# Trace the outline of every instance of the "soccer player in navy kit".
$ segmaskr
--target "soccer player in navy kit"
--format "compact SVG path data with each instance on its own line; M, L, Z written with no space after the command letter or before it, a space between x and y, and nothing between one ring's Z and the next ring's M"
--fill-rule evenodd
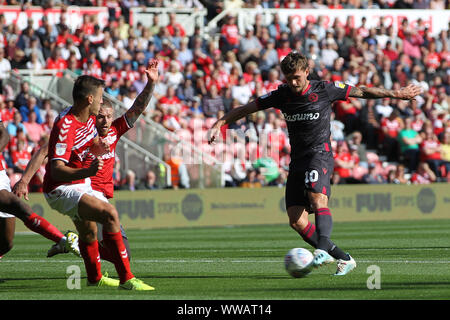
M318 266L337 261L337 270L335 275L345 275L357 266L353 258L338 247L330 240L332 228L332 217L327 203L331 193L330 181L334 168L334 163L330 140L330 117L332 110L332 102L339 100L345 100L349 97L355 97L365 99L389 97L398 99L409 100L421 93L420 87L412 85L398 90L389 90L381 88L355 87L339 82L308 80L309 71L307 58L297 51L292 51L281 62L281 68L287 83L280 85L277 89L227 113L212 126L209 132L209 144L218 138L222 125L231 123L254 112L272 107L279 109L283 114L287 125L291 147L291 160L286 187L286 205L290 226L308 243L315 248L313 265ZM317 227L308 220L308 213L314 213Z

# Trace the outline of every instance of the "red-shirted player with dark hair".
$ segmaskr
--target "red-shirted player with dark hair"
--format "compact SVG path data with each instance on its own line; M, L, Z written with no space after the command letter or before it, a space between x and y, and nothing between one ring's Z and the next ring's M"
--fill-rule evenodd
M78 242L78 236L70 231L64 235L55 227L42 217L33 212L31 208L11 192L10 185L10 181L8 177L1 161L0 162L0 258L12 249L15 229L15 217L21 219L27 228L57 243L60 243L64 251L72 251L74 254L79 255ZM9 140L9 135L2 122L0 116L0 152L4 150Z
M114 114L111 104L107 102L101 106L97 114L96 125L97 130L101 139L108 147L109 151L99 157L103 165L97 172L95 176L91 176L92 192L88 194L102 201L109 204L107 198L113 198L113 186L112 175L115 159L115 150L119 137L129 130L148 105L156 82L158 78L158 61L152 60L149 64L149 69L145 71L148 79L147 85L138 97L132 107L122 116L113 121ZM15 186L14 191L17 195L27 197L28 192L27 187L28 182L44 159L50 149L43 146L36 154L28 166L22 178ZM100 257L116 264L117 256L114 251L108 248L109 235L103 222L97 221L103 224L103 243L100 247L96 240ZM139 281L132 289L139 290L150 290L154 288L148 286ZM120 252L122 261L128 260L129 250L130 249L126 248ZM99 278L99 262L96 262L96 272L91 272ZM93 166L92 159L85 162L84 166ZM127 239L119 223L119 227L122 232L122 242ZM116 265L122 285L124 279ZM88 281L93 282L89 280L89 272L87 265ZM116 241L119 234L119 231L115 235ZM113 284L108 277L107 282Z

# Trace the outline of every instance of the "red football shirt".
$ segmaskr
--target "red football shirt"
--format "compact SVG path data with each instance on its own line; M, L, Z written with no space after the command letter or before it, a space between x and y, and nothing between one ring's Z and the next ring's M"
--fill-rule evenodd
M128 123L125 115L124 115L114 120L106 136L100 137L103 141L107 142L110 146L110 152L100 157L104 162L103 167L96 175L91 177L92 188L97 191L101 192L108 198L112 198L114 190L113 177L113 172L115 160L115 152L118 141L121 136L128 131L131 127ZM88 161L90 164L91 160Z
M46 172L44 178L44 192L49 193L57 187L61 185L67 185L84 183L85 179L70 181L72 182L63 182L55 180L51 175L51 162L55 160L61 160L65 162L68 167L75 168L82 168L86 167L86 160L89 154L89 148L92 146L93 140L97 135L97 131L95 125L96 120L94 116L90 116L87 122L84 123L77 120L71 112L71 106L59 114L55 122L50 135L48 150L48 162L46 166Z

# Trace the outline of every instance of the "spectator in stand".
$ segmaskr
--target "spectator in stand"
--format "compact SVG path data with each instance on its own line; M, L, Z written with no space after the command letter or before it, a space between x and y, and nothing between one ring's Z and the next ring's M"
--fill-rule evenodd
M30 55L29 61L27 63L27 69L35 71L39 71L43 69L44 69L44 65L39 61L38 56L35 52L32 52Z
M181 152L178 148L177 150L172 150L172 152L166 152L164 156L164 160L171 168L171 176L172 180L171 183L173 189L186 189L190 188L190 178L185 164L181 156Z
M422 140L421 136L412 127L412 123L413 119L409 117L405 119L405 127L399 132L398 137L400 148L400 152L404 159L404 163L405 163L409 171L412 172L416 170L419 162L420 152L419 145L421 144Z
M450 163L450 131L446 131L443 133L443 137L441 147L441 156L442 160ZM448 177L448 172L447 175Z
M355 166L354 160L353 160L346 142L342 141L343 142L338 143L335 156L334 157L335 162L335 166L334 170L336 171L340 178L340 183L350 183L354 182L352 176L352 171Z
M167 108L167 111L163 117L162 122L163 125L167 130L175 132L181 129L180 119L178 116L177 107L173 105L169 105Z
M118 78L114 77L115 78L112 78L110 86L108 86L105 90L105 92L117 99L121 100L121 94L120 87L120 83Z
M344 131L345 125L340 121L335 119L335 114L336 113L332 112L330 118L330 124L331 136L332 140L339 142L344 140L345 139L345 135Z
M27 58L25 55L24 51L18 48L16 48L14 52L14 55L12 60L10 63L11 65L11 69L26 69Z
M11 155L12 160L14 168L14 172L19 173L23 173L28 163L31 159L31 154L25 147L25 143L21 140L20 139L17 143L17 150L13 151Z
M42 101L42 108L39 109L41 119L46 119L47 114L51 114L51 118L55 120L58 115L58 113L53 107L52 109L51 101L48 99L46 99Z
M442 160L441 153L441 145L437 137L434 133L431 128L425 131L425 138L420 146L421 154L420 161L425 162L438 178L446 177L447 173L450 172L450 163Z
M404 126L403 121L398 115L398 111L394 109L389 116L382 119L381 122L381 141L383 145L383 149L389 161L394 161L398 160L399 144L397 137L398 137L398 133L402 130Z
M175 29L178 28L180 32L180 36L183 37L186 35L186 32L182 25L176 21L176 14L175 12L171 12L170 14L169 12L169 22L167 26L166 27L172 37L173 36L175 35Z
M134 171L130 169L126 172L125 181L120 187L120 190L127 191L135 191L136 189L136 175Z
M369 172L363 176L362 181L367 184L382 184L387 183L383 176L377 172L377 169L375 164L374 163L370 163L369 166Z
M268 28L269 34L271 39L279 40L282 32L287 32L288 30L286 26L287 25L282 22L281 23L280 17L278 13L274 13L273 16L272 22L269 24Z
M45 120L43 124L42 123L43 135L47 135L49 136L53 127L54 122L55 118L53 114L49 112L45 114Z
M420 162L418 166L418 167L417 171L412 174L411 179L411 183L414 184L429 184L436 181L437 179L436 175L426 162Z
M265 44L261 52L261 56L259 60L260 61L259 66L263 74L263 75L271 69L276 66L279 61L278 58L278 53L276 49L275 48L275 40L271 37Z
M38 143L44 133L44 129L42 125L38 123L37 122L37 116L36 112L33 110L29 113L28 117L28 121L24 121L23 124L26 129L28 137L35 145Z
M257 61L260 57L261 52L263 48L258 38L254 34L254 28L250 25L245 28L245 36L240 39L239 46L239 61L244 65L250 61Z
M216 85L212 85L209 90L209 93L203 98L202 105L203 112L206 117L217 117L218 112L220 111L224 111L224 105L222 97L220 96Z
M221 28L220 44L220 48L222 52L234 51L236 54L238 51L239 45L241 37L239 33L238 25L237 27L236 22L236 17L232 16L233 15L228 15L224 24Z
M59 48L55 48L52 52L51 57L48 58L46 62L46 69L52 69L63 70L67 68L67 61L62 58L61 53L61 49ZM61 71L57 73L57 76L60 77L64 74Z
M9 60L5 58L5 52L4 48L0 45L0 94L3 93L3 84L5 80L9 78L9 73L11 69L11 64Z
M241 105L245 104L249 101L252 96L253 95L250 87L246 82L244 77L240 76L238 82L239 80L238 84L232 87L232 98L238 100Z
M186 37L182 39L180 43L180 47L178 56L178 60L179 60L183 68L189 63L193 61L193 55L192 50L188 47L189 39Z
M392 62L397 60L399 55L397 50L394 48L393 48L391 40L386 42L386 47L382 50L383 54Z
M156 106L158 110L159 110L164 114L166 114L169 106L174 106L177 111L182 109L180 108L182 108L180 99L176 96L176 92L174 87L168 87L166 93L163 97L159 99Z
M241 187L246 188L259 188L263 186L260 181L258 176L260 173L258 170L254 169L250 169L247 171L247 175L243 182L241 183Z
M10 122L7 127L7 130L10 136L16 136L19 128L26 134L26 129L22 123L22 117L19 111L14 112L13 121Z
M416 30L409 28L405 28L407 29L403 30L404 34L403 45L403 52L407 55L412 59L415 60L419 60L421 59L421 55L420 46L423 44L424 40L422 36L420 36Z
M130 86L128 90L127 89L123 98L123 103L127 109L131 108L137 96L137 92L135 87L134 86Z
M26 105L23 105L19 107L19 111L22 117L22 121L27 122L29 121L29 116L31 112L34 112L36 116L36 121L38 124L42 124L42 119L40 113L40 109L38 105L37 104L37 99L33 96L29 96Z
M167 86L176 88L182 83L184 79L183 75L180 71L180 67L179 63L175 61L171 61L169 64L169 68L165 74L165 82Z
M156 177L155 173L151 170L150 170L146 173L145 177L142 182L138 184L137 189L142 190L155 190L160 189L156 182Z
M411 182L406 178L405 173L405 166L402 164L398 164L395 170L395 175L393 180L392 183L399 184L408 184Z
M367 151L366 146L362 143L363 137L361 133L362 132L356 131L349 136L348 143L350 147L356 147L356 149L359 161L358 165L362 167L367 169L368 168L368 164Z

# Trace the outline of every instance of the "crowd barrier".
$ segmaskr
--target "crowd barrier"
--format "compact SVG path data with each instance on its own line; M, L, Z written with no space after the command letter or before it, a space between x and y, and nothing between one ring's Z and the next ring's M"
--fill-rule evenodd
M288 220L285 209L284 196L284 188L267 187L258 189L236 188L172 190L140 191L121 191L115 193L115 198L110 201L118 210L122 224L127 229L143 229L212 226L278 224L287 224ZM450 219L450 193L448 184L402 186L398 185L365 185L333 186L330 206L334 221L373 221L439 219ZM31 194L28 203L32 206L33 211L47 219L61 230L73 229L73 225L69 218L54 211L47 204L42 194ZM28 231L21 222L17 222L16 231Z

